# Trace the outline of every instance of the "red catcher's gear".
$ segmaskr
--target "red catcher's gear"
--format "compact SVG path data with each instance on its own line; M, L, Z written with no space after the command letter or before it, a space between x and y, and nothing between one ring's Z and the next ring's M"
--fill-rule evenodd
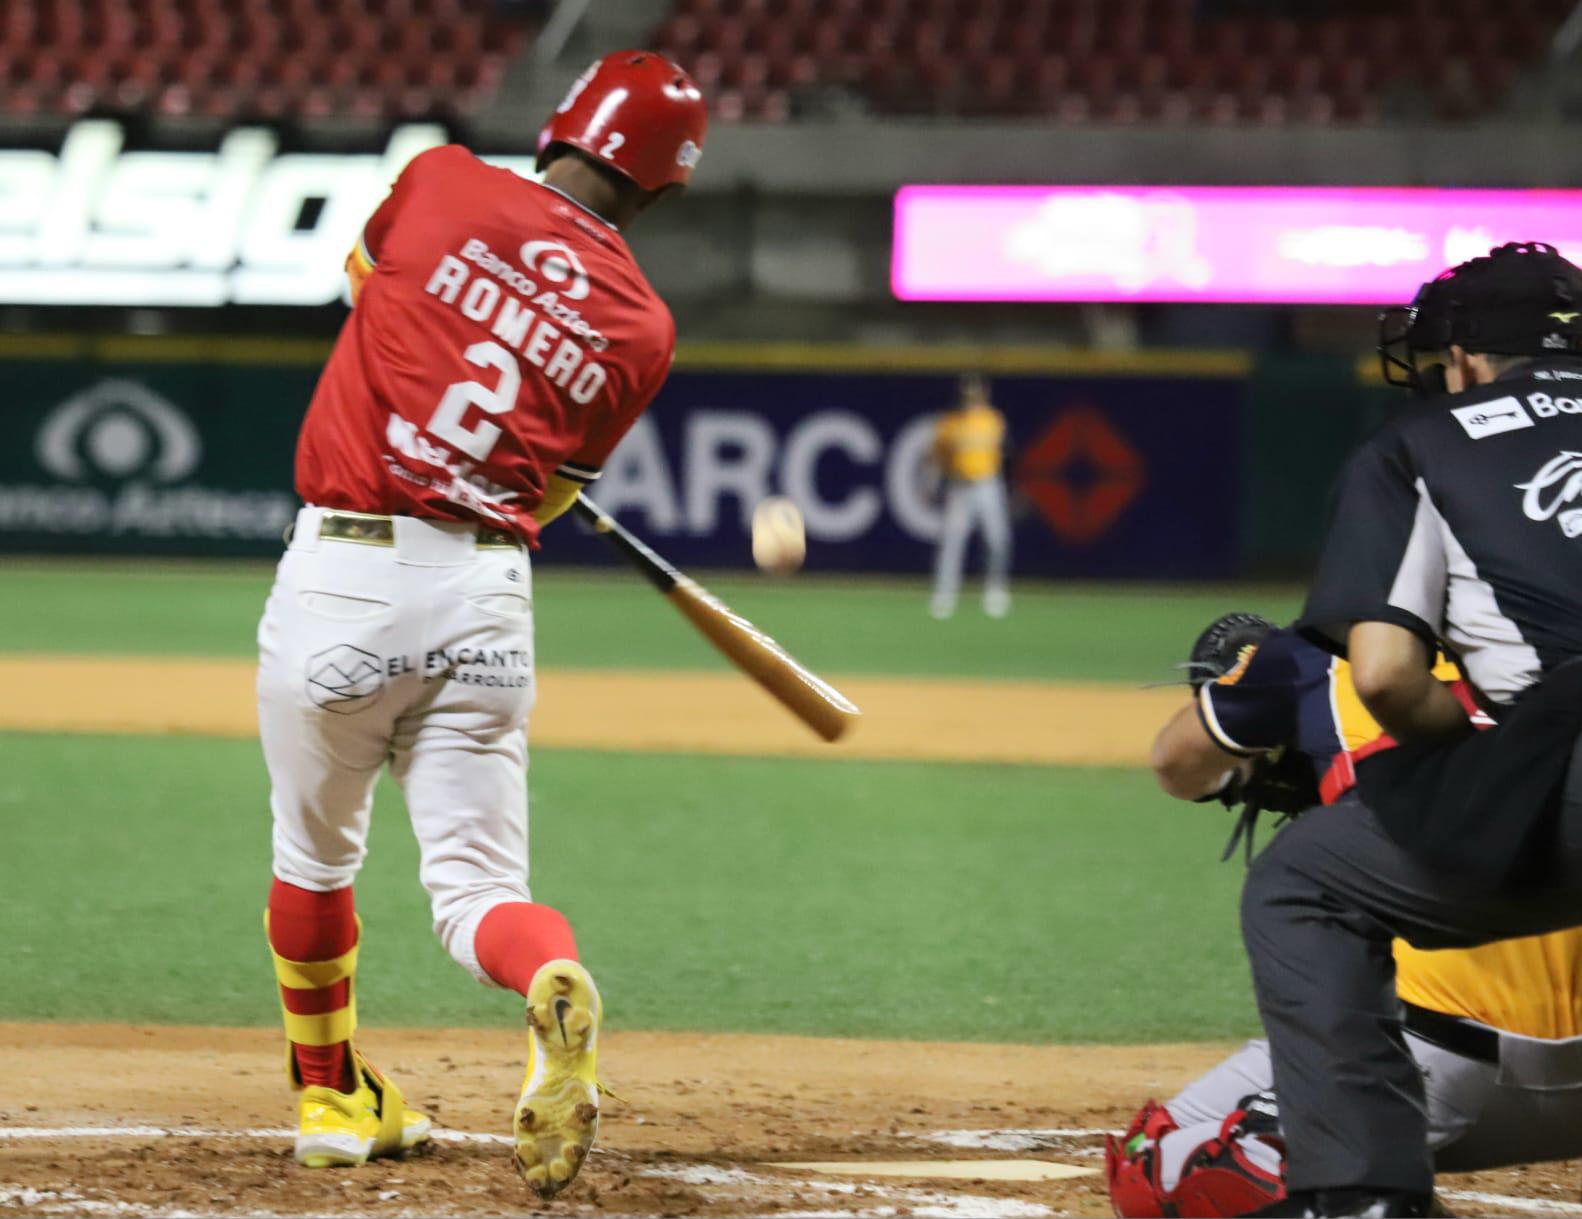
M1284 1154L1283 1140L1269 1135L1256 1135L1246 1127L1250 1114L1239 1108L1227 1116L1221 1128L1220 1135L1192 1152L1183 1165L1180 1179L1170 1198L1175 1213L1182 1216L1225 1217L1255 1214L1286 1197L1283 1175L1284 1160L1279 1174L1272 1174L1261 1168L1244 1153L1244 1142L1255 1137L1272 1145Z
M555 145L567 145L615 169L649 192L674 184L684 185L700 158L707 125L707 108L700 90L687 73L666 57L650 51L630 50L613 53L595 62L576 80L544 128L539 139L539 166Z
M1252 1214L1285 1197L1283 1170L1284 1145L1277 1132L1277 1120L1266 1111L1237 1108L1221 1124L1216 1135L1192 1150L1183 1162L1175 1189L1165 1192L1160 1179L1160 1142L1179 1128L1167 1110L1150 1099L1136 1115L1122 1137L1106 1136L1105 1166L1112 1209L1120 1219L1173 1219L1191 1217L1209 1218ZM1270 1173L1252 1161L1243 1145L1254 1138L1271 1145L1282 1155L1281 1173ZM1250 1106L1257 1098L1248 1097L1241 1104Z
M1159 1177L1158 1141L1178 1127L1166 1108L1150 1099L1134 1117L1124 1135L1119 1138L1107 1134L1105 1141L1105 1169L1113 1213L1123 1219L1170 1219L1177 1214L1161 1185Z

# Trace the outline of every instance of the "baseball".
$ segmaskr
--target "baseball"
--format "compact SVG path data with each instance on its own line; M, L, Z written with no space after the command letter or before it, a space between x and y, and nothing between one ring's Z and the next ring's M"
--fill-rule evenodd
M794 502L788 497L777 496L764 499L754 510L752 521L752 555L757 566L764 571L776 574L789 574L802 566L806 553L806 536L802 515Z

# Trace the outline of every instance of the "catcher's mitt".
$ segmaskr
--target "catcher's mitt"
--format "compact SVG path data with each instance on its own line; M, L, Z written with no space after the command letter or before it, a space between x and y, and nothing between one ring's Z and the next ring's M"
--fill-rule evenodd
M1247 648L1257 646L1274 627L1273 623L1259 615L1245 612L1230 612L1219 617L1200 634L1192 647L1187 665L1188 680L1194 690L1231 672L1242 659Z
M1320 802L1312 760L1295 750L1281 747L1256 755L1216 797L1227 807L1240 813L1221 860L1228 860L1241 843L1250 862L1254 849L1254 838L1258 817L1265 811L1280 814L1283 821ZM1187 667L1189 681L1195 691L1232 673L1245 664L1275 628L1272 622L1255 613L1233 612L1220 616L1201 633L1193 645Z
M1221 857L1221 862L1228 861L1240 843L1244 846L1246 860L1250 865L1254 852L1254 839L1258 818L1265 811L1281 814L1277 826L1321 802L1314 765L1310 758L1294 749L1280 748L1254 758L1245 777L1228 784L1219 797L1228 808L1240 810L1236 824Z

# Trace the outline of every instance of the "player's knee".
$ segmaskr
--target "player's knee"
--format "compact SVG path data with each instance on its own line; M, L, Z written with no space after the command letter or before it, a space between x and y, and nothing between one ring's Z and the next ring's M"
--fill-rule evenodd
M531 902L529 889L525 883L500 880L453 890L437 891L431 895L433 929L441 944L450 956L487 986L496 984L479 963L475 946L478 926L490 910L503 903Z

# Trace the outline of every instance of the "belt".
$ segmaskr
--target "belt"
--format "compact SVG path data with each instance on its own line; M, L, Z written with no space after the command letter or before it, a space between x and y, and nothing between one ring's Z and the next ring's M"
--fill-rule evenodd
M1420 1038L1465 1058L1496 1065L1500 1062L1500 1036L1493 1030L1472 1024L1452 1016L1403 1001L1405 1027Z
M379 546L395 546L395 525L393 517L344 511L324 511L319 518L319 539L332 540ZM480 548L502 548L519 549L522 543L515 535L507 531L488 527L479 527L476 534L476 545Z

